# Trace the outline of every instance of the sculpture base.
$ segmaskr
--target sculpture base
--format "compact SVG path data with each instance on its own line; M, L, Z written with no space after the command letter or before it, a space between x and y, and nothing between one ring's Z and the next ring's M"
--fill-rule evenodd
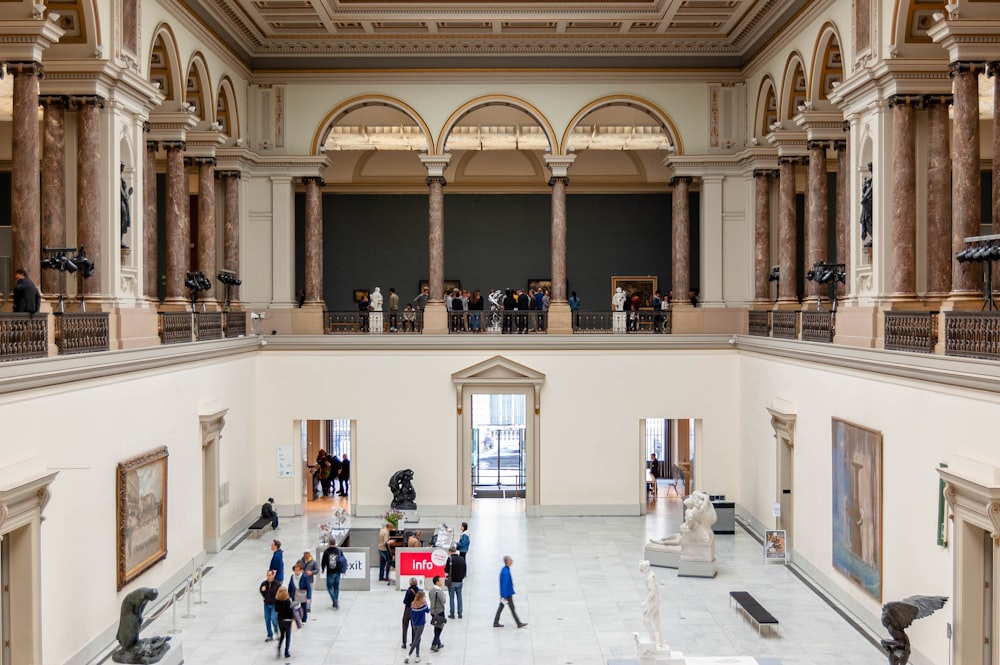
M644 559L648 560L652 566L664 567L677 569L679 567L680 559L680 546L667 546L669 545L658 546L651 544L647 544L644 550Z
M384 317L383 312L369 312L369 334L382 334L384 327Z
M639 665L685 665L685 659L682 652L676 651L672 651L668 645L658 645L654 643L647 638L639 638L637 634L633 634L635 638Z
M627 334L627 313L623 311L614 311L612 319L612 334Z
M398 509L404 514L403 523L418 523L420 519L419 513L414 509L408 510Z
M678 576L686 576L697 577L714 578L717 573L715 561L706 562L702 561L691 561L682 559L678 568Z
M155 663L162 665L182 665L184 661L181 643L170 644L171 637L141 638L135 648L126 651L119 648L112 651L112 661L118 663L147 665Z

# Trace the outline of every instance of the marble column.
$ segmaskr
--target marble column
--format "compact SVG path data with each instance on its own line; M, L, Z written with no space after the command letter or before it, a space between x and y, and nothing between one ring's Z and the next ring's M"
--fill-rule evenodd
M86 255L94 264L93 274L87 279L82 279L82 293L86 296L101 294L101 233L102 227L100 213L101 196L100 113L105 105L105 100L97 96L82 96L71 99L77 110L77 245L84 248Z
M38 112L39 99L38 82L43 75L42 64L31 62L23 63L7 62L7 73L13 76L12 128L11 167L12 174L11 193L11 223L13 268L24 268L33 280L37 279L41 262L40 239L40 170L38 144L39 133Z
M156 155L159 148L159 143L155 141L146 141L143 174L143 200L144 204L142 233L143 237L143 290L145 297L155 302L158 298L159 273L157 264L158 248L157 190Z
M43 141L41 171L42 188L41 193L41 247L64 247L66 242L66 165L65 142L65 112L68 102L67 98L62 96L46 96L41 99L43 110ZM41 273L40 287L43 293L52 295L60 292L60 271L46 270Z
M980 235L980 151L978 75L984 70L980 63L955 62L949 65L948 73L954 80L952 189L952 295L977 296L981 286L981 269L978 263L972 261L961 263L954 258L955 254L966 247L965 238Z
M894 95L889 100L889 106L892 111L892 203L891 226L891 295L899 297L914 297L916 290L916 164L915 112L922 104L922 96Z
M770 170L756 170L753 172L755 183L754 243L754 300L758 302L770 302L770 284L768 280L771 266L771 178L776 174Z
M551 198L551 273L552 285L551 302L567 302L566 283L566 234L567 230L566 209L566 188L569 183L569 177L551 177L548 183L552 189Z
M992 126L993 130L992 169L992 210L991 221L994 233L1000 232L1000 62L994 61L987 64L987 73L992 78L993 86L993 113Z
M224 210L223 251L223 268L239 277L240 268L239 223L239 189L240 173L236 171L226 171L219 174L223 181ZM227 296L233 302L238 302L240 298L239 286L228 286Z
M951 165L948 139L950 95L941 95L926 98L925 103L928 110L927 145L928 154L927 181L927 293L944 297L951 289L952 279L951 180Z
M198 271L203 272L213 286L211 290L200 295L199 300L209 307L214 307L218 300L216 294L220 284L217 279L216 248L215 158L209 157L198 157L192 161L197 165L199 186L198 197L198 221L197 225Z
M837 158L837 164L836 185L837 189L835 223L835 253L834 262L844 264L844 270L849 279L850 274L849 243L849 231L851 220L851 208L848 142L844 140L836 140L833 145ZM835 285L837 297L842 298L847 294L847 284L837 281ZM850 128L846 124L845 131Z
M325 181L319 177L306 177L301 180L306 188L305 215L305 287L307 303L318 303L323 302L323 229L322 190L325 185Z
M189 189L184 163L185 142L180 141L165 141L162 145L166 153L166 248L166 273L167 277L166 292L166 303L187 305L188 299L184 284L186 272L191 270L190 255Z
M673 177L670 183L673 187L672 200L672 272L671 289L674 295L671 307L676 308L690 307L689 297L690 285L690 218L688 197L691 178L685 176Z
M428 234L429 262L428 266L429 288L429 297L428 302L439 303L444 301L444 212L443 189L447 182L443 176L426 177L426 182L429 188L429 223Z
M807 204L806 217L808 229L807 235L806 262L809 268L820 262L828 262L828 218L826 156L830 141L808 141L809 161L807 176ZM809 281L806 287L811 300L814 304L829 291L829 286Z
M797 288L796 239L795 167L802 159L798 157L780 157L779 162L779 207L778 230L778 263L780 271L779 303L798 303Z

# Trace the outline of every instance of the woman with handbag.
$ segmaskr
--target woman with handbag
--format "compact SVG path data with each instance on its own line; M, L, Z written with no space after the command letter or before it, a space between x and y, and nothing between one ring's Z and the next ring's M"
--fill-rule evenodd
M434 628L433 638L431 648L431 652L437 652L444 646L440 639L441 633L444 626L447 622L445 615L446 601L447 595L443 586L443 582L441 576L434 576L433 581L433 585L430 590L430 606L431 622Z
M304 574L301 562L296 562L293 567L293 573L288 585L288 592L291 599L293 610L296 610L297 618L303 623L307 621L312 592L312 585L309 576Z
M280 587L276 594L275 608L277 615L279 631L279 637L277 647L278 654L281 655L282 649L282 644L284 641L284 657L290 657L290 640L292 629L292 624L296 620L292 605L288 591L285 587Z

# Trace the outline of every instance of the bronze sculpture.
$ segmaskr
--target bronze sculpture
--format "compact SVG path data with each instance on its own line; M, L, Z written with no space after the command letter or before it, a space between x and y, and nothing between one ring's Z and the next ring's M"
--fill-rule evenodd
M388 485L393 493L393 499L391 503L391 508L402 510L416 510L415 498L416 494L412 484L412 480L414 473L411 469L404 469L396 472L391 476Z
M882 617L882 623L889 632L891 639L881 639L881 645L887 652L889 660L889 665L906 665L911 651L909 638L904 631L911 625L914 620L926 617L943 607L948 599L942 596L911 596L899 601L888 602L883 606Z
M170 637L156 637L139 639L138 635L143 620L142 615L147 602L157 599L158 593L155 588L141 587L127 594L122 603L117 639L120 646L112 654L112 660L117 663L138 664L144 665L159 662L168 649Z

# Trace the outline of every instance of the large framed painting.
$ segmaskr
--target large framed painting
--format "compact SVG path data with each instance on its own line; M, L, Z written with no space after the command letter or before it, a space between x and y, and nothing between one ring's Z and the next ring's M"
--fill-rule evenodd
M461 289L461 280L452 280L447 279L443 280L444 295L457 288ZM424 287L429 287L429 280L421 279L418 285L418 293L422 292Z
M630 298L637 293L639 294L641 303L641 308L648 309L652 309L652 304L653 296L658 287L658 276L612 276L611 296L613 296L617 288L621 287L624 291L628 293Z
M835 569L855 582L876 600L881 602L882 552L882 438L879 432L834 418L832 422L833 564Z
M117 585L119 591L150 567L166 557L167 475L167 464L168 452L166 447L160 447L119 463L117 471Z

